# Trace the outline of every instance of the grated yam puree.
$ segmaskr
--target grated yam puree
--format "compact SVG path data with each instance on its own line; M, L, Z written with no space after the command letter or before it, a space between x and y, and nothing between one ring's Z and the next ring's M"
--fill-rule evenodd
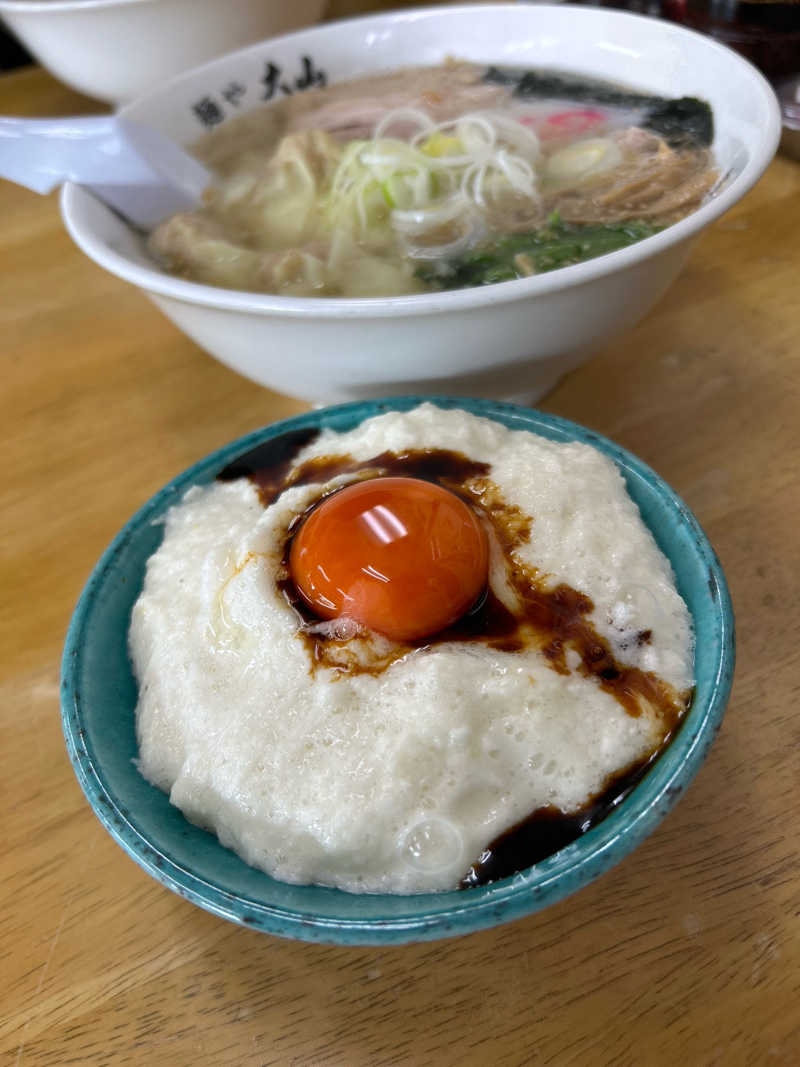
M665 728L654 713L632 717L595 679L577 673L568 653L569 675L556 674L540 651L500 652L480 644L448 643L413 651L377 674L345 674L312 665L297 616L277 588L288 523L325 492L346 478L288 489L266 510L248 479L192 488L166 516L163 542L148 562L144 588L133 610L129 646L139 689L137 720L141 772L195 823L212 831L246 861L285 882L323 884L351 891L410 893L454 888L492 839L539 807L552 804L569 814L601 790L609 777L660 746ZM325 431L297 456L297 465L315 456L347 454L358 460L405 449L450 449L491 464L490 477L504 497L532 518L530 541L515 550L523 562L589 596L596 608L589 618L621 663L652 671L683 694L693 685L693 641L689 613L675 588L670 565L655 544L613 463L589 445L557 443L464 413L423 405L411 411L374 417L347 434ZM651 643L639 645L632 635L652 630Z

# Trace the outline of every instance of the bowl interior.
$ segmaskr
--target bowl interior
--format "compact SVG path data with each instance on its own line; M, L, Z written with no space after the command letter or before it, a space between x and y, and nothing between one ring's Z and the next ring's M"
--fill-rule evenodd
M511 4L421 9L327 24L268 40L220 58L181 75L122 109L123 117L153 126L186 147L211 129L299 86L313 86L321 74L330 83L368 73L412 65L433 65L452 55L485 64L552 68L594 76L667 96L696 95L710 102L715 116L714 152L725 181L711 202L645 243L654 251L701 228L737 201L758 178L776 150L781 124L774 94L761 74L735 53L708 38L669 23L622 12L557 4ZM62 207L69 230L82 249L108 269L146 287L195 301L259 310L301 305L314 315L344 301L257 296L239 304L241 294L225 293L170 277L154 265L141 236L85 191L68 184ZM643 254L638 246L602 257L604 264L623 264ZM583 277L587 264L559 270L559 278ZM532 292L553 282L546 275L525 280ZM484 289L470 290L468 299L477 302L491 299ZM444 294L449 303L463 302L463 294ZM418 303L442 298L424 295L410 298Z
M668 22L597 8L573 7L568 4L492 5L424 9L369 17L319 26L260 43L219 58L182 75L123 108L124 117L154 125L184 146L223 122L281 96L283 88L296 92L299 83L314 88L317 75L332 83L379 71L414 65L435 65L450 55L480 63L521 67L535 66L590 75L667 96L695 95L707 100L718 118L714 144L724 166L741 169L750 150L766 135L761 125L774 100L763 77L739 56L710 39ZM233 78L240 91L235 98L223 94ZM268 76L277 67L278 76Z
M129 854L160 882L215 914L276 934L309 940L356 944L399 943L466 933L535 911L582 887L632 850L666 813L698 769L719 725L730 689L734 657L733 618L725 580L716 556L691 513L660 478L634 457L607 440L568 421L493 401L409 397L347 405L299 416L244 437L201 461L166 486L133 517L101 558L80 599L68 633L62 672L62 718L68 750L81 785L101 822ZM161 541L160 519L191 485L208 483L230 460L262 441L311 426L348 430L375 413L411 408L425 399L492 418L514 429L527 429L557 441L580 440L596 447L615 460L644 519L673 565L679 590L690 608L696 634L696 693L692 708L672 743L621 807L582 838L527 871L483 888L412 896L354 895L331 889L283 884L250 867L208 833L190 825L162 792L149 785L137 772L134 712L137 695L126 648L130 611L141 588L146 560Z

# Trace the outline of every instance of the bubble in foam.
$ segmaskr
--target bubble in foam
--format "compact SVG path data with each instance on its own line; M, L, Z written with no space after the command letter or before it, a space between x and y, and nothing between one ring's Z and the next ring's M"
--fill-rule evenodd
M663 624L665 620L663 606L660 598L656 596L652 588L643 584L632 582L627 582L624 599L619 600L612 606L610 622L623 634L635 628L634 619L638 617L647 620L650 627L655 628Z
M464 847L461 833L455 825L444 817L431 816L416 824L406 835L401 844L401 852L404 862L411 868L430 874L446 871L464 862Z
M575 649L571 648L567 648L565 658L566 664L570 671L576 671L580 666L582 662L582 658L579 652Z

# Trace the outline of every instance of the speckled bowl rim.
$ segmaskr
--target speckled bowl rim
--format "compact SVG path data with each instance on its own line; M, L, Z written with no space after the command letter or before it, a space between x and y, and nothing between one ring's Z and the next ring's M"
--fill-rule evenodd
M695 517L679 497L651 468L612 441L567 419L502 402L457 397L413 396L344 404L303 414L257 430L215 451L177 476L141 507L104 552L82 592L68 630L62 664L61 707L66 747L78 780L94 812L108 832L143 869L168 888L214 914L272 934L309 941L345 944L396 944L454 936L491 927L540 910L582 888L628 855L659 824L697 773L719 728L731 689L735 657L734 617L727 584L719 560ZM97 759L84 720L80 679L84 656L93 638L90 625L113 565L142 525L154 523L192 484L204 484L232 460L263 441L306 428L354 426L370 416L392 410L406 410L426 401L493 419L511 428L530 430L557 441L579 441L598 448L615 462L635 494L637 484L653 492L683 528L707 578L707 606L711 611L715 643L711 686L707 700L695 702L673 741L621 807L578 840L526 871L485 887L405 898L419 902L414 916L355 919L289 909L269 903L269 888L281 885L263 874L265 891L261 900L242 896L198 876L174 861L137 823L137 817L116 800L114 785ZM698 647L698 659L708 651Z

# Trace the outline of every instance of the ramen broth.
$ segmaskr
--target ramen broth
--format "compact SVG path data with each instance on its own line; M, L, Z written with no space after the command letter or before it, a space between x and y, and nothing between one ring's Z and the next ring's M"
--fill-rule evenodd
M166 219L151 236L150 248L167 270L214 286L298 296L368 297L401 295L487 284L535 275L613 251L647 237L692 212L711 192L717 179L710 148L713 133L710 106L694 98L666 99L597 81L545 71L500 70L452 60L438 67L405 69L292 95L239 117L203 138L194 151L218 177L200 209Z

